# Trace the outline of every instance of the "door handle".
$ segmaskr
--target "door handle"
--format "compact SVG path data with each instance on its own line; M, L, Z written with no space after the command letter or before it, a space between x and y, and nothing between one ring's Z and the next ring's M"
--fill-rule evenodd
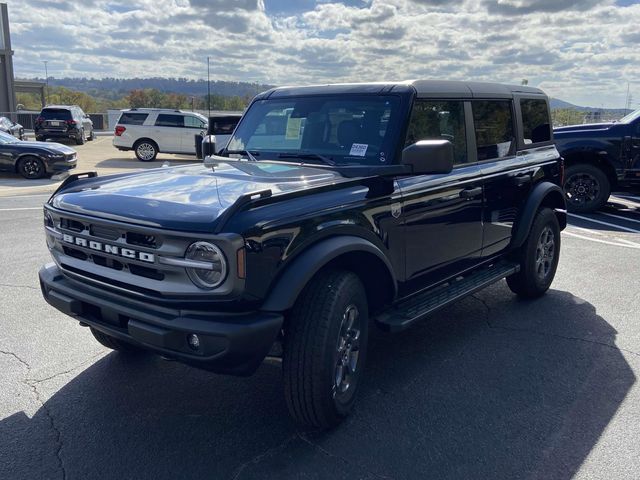
M473 188L469 188L462 190L459 194L461 198L466 198L464 199L472 198L476 196L481 194L483 190L482 187L477 187Z
M523 174L512 177L512 183L516 185L517 186L521 186L527 183L531 182L532 178L530 174Z

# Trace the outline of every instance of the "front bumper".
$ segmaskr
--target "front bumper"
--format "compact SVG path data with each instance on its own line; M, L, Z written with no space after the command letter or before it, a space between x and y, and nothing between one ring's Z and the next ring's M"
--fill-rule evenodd
M282 326L283 315L256 311L241 314L203 311L188 311L161 307L153 303L130 299L86 284L81 285L65 277L55 264L48 264L41 268L39 275L42 292L46 301L60 311L75 318L79 321L116 338L181 362L218 373L237 375L251 375L262 362L272 346ZM194 333L199 336L200 348L196 351L192 350L187 343L187 335Z
M71 159L51 160L46 161L46 167L47 173L57 173L68 170L76 168L77 164L77 158L75 157Z

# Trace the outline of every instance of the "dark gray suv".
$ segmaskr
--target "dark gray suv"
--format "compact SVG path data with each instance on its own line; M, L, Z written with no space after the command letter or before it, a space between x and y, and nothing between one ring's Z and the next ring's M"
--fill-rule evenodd
M71 106L52 105L43 108L40 114L36 119L34 129L37 141L45 141L50 138L60 139L65 138L74 139L78 145L84 144L85 140L93 140L95 137L93 124L88 115L84 113L80 107L75 105Z

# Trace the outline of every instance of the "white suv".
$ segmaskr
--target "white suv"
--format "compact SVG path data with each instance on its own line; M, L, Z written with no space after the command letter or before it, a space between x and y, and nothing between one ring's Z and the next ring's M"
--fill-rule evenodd
M120 150L133 150L140 161L153 161L158 153L189 154L195 155L196 151L195 142L195 135L206 135L208 124L206 117L194 112L185 112L178 110L162 109L135 108L123 111L115 127L113 145Z

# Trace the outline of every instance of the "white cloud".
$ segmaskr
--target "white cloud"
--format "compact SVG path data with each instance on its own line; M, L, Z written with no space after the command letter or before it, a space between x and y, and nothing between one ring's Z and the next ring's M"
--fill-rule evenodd
M13 42L15 71L20 77L42 76L42 60L49 60L49 73L55 76L122 77L179 76L203 78L206 55L213 56L214 78L277 84L406 79L419 77L484 80L517 83L524 77L550 94L575 103L597 106L623 106L627 82L640 78L637 25L640 18L640 5L621 7L613 0L465 0L454 5L446 0L380 0L341 2L320 2L306 11L279 12L277 17L268 15L270 0L89 0L82 2L42 0L8 0Z

